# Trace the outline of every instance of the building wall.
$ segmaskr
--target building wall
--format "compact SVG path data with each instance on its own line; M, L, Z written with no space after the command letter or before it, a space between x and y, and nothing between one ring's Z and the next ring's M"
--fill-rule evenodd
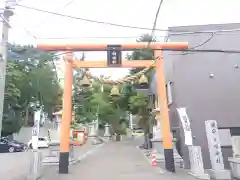
M165 63L165 71L167 79L172 81L173 104L170 113L171 121L175 124L179 124L179 119L176 113L176 107L186 107L189 118L190 118L192 131L195 145L200 145L202 149L204 166L206 169L211 168L206 136L204 122L206 120L217 120L218 125L220 128L229 127L240 127L240 113L239 109L240 105L240 84L238 80L240 79L240 54L216 53L198 53L191 52L187 53L177 52L168 52L164 51ZM179 35L169 34L169 40L172 41L189 42L189 48L201 45L196 49L213 49L236 50L240 50L240 31L235 31L233 32L203 33L177 34ZM190 26L186 27L172 27L171 30L188 31L212 31L222 29L240 29L240 24L227 24L223 25ZM227 157L232 155L232 150L229 148L222 148L225 162L225 167L228 167L227 161ZM185 161L188 165L188 153L185 146L183 153L185 157ZM214 75L211 79L210 74ZM238 64L239 68L235 68ZM181 133L181 137L183 137L183 133Z

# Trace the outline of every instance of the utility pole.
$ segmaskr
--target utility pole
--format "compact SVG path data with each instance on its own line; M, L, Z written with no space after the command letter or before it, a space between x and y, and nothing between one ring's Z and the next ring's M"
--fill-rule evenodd
M11 6L10 4L14 2L10 0L7 0L5 3L4 7L1 7L0 12L0 20L2 20L2 34L0 46L0 69L0 136L1 138L2 124L3 114L4 100L5 88L6 70L7 61L8 43L8 34L10 26L9 23L9 19L13 14L13 10L9 7Z

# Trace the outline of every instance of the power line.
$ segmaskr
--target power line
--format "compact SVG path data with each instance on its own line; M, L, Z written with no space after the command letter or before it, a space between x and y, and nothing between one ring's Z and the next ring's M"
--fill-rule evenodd
M229 50L213 49L186 49L182 50L174 49L153 49L156 50L169 51L173 51L180 52L178 51L183 52L192 52L207 53L219 53L234 54L240 54L240 50Z
M69 1L61 8L57 10L57 13L59 13L59 12L67 7L72 4L75 0L70 0L72 1ZM47 22L45 21L49 19L44 19L46 18L42 19L42 21L39 21L41 22L37 24L34 28L34 29L40 26L44 23Z
M18 4L15 6L17 6L28 9L33 10L40 12L46 13L54 15L68 18L78 20L94 23L102 24L119 27L125 28L136 29L148 30L152 30L151 28L135 26L131 26L127 25L113 23L109 22L94 20L85 18L77 17L65 14L63 14L46 10L40 9L33 7L31 7L23 5ZM171 32L170 36L171 35L175 35L192 34L196 34L209 33L226 32L235 32L240 31L240 28L228 30L219 30L201 31L183 31L177 30L161 29L157 29L156 27L155 31L167 32Z
M34 10L40 12L52 14L58 16L74 19L84 21L93 23L102 24L113 26L125 28L137 29L148 30L153 30L150 28L134 26L131 26L119 24L108 22L94 20L78 17L73 16L65 14L63 14L55 12L45 10L36 8L35 7L31 7L22 5L18 5L16 6L22 7L28 9ZM158 31L166 31L166 32L169 30L159 29L155 29Z
M119 36L83 36L81 37L39 37L36 39L132 39L136 38L135 39L139 38L139 36L121 36L123 37ZM167 36L165 36L158 36L156 37L163 38Z
M208 39L201 43L193 47L188 48L190 49L195 49L204 45L211 41L214 36L216 33L212 33L210 37Z
M202 46L203 46L212 40L212 39L216 33L212 33L210 37L208 38L206 38L208 39L203 42L195 46L187 48L190 50L193 50ZM188 53L189 52L185 52L184 54L183 52L183 55L187 55Z
M154 23L151 34L151 38L149 42L149 46L151 42L152 42L155 30L156 30L157 21L159 14L163 1L163 0L160 1L155 17L154 22Z

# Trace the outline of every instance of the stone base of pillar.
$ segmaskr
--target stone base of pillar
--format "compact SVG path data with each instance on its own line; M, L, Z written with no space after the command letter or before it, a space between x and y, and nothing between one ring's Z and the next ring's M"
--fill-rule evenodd
M111 136L104 136L104 139L109 140L113 139L112 138Z
M191 172L189 172L187 173L199 179L208 180L210 180L210 176L207 174L200 174L202 175L195 174Z
M164 163L165 161L164 152L163 141L158 139L153 139L151 140L152 144L153 147L151 148L154 150L156 150L157 154L157 162ZM175 164L182 168L183 164L183 160L179 154L178 154L176 149L174 145L173 147L174 159ZM175 141L174 142L175 144Z
M88 136L88 140L90 138L94 138L98 136L95 134L89 134Z
M212 170L208 170L208 172L210 176L211 179L220 180L229 180L231 179L231 175L229 170L214 170L210 169Z
M103 142L103 140L99 137L97 136L93 138L92 141L92 145L96 145L104 143Z
M42 163L42 165L58 166L59 165L59 161L60 149L58 146L52 147L50 145L50 148L48 156L44 157ZM73 146L70 147L69 158L69 164L72 164L76 162L76 158L74 154L74 150Z

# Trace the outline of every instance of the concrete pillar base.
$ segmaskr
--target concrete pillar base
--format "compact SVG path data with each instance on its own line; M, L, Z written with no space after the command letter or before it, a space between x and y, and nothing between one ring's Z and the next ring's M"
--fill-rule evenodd
M212 170L212 169L208 171L211 179L222 180L229 180L231 179L231 175L229 170Z

